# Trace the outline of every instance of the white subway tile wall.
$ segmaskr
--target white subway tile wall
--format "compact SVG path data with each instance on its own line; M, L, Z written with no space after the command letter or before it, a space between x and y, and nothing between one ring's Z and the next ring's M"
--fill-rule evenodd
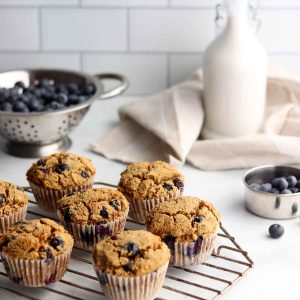
M213 7L221 0L0 0L0 71L19 68L33 68L46 67L79 70L94 74L105 72L119 72L128 77L131 84L127 94L138 95L155 93L190 76L196 68L201 67L202 55L208 43L214 38L216 30L214 23L215 12ZM269 52L271 62L282 66L294 73L300 74L300 41L297 37L300 24L300 0L260 0L260 9L258 15L262 23L258 36ZM251 0L254 4L257 0Z

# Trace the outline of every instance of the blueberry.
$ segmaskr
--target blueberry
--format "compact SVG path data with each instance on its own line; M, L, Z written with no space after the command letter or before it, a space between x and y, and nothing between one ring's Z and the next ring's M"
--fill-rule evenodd
M291 187L290 190L292 193L298 193L300 191L299 188L295 187Z
M79 104L82 103L88 99L84 96L80 95L79 97L78 95L77 103L75 104Z
M269 227L269 231L270 237L274 238L278 238L282 236L284 233L284 227L279 224L273 224Z
M115 210L119 211L120 209L120 204L118 200L113 200L109 201L109 203Z
M281 179L280 177L277 184L277 188L281 191L282 191L288 188L288 182L285 178L281 177Z
M136 256L139 252L139 246L135 243L128 243L126 246L127 249L129 253L128 255L131 256Z
M17 81L15 84L16 87L23 88L24 90L25 86L25 85L23 81Z
M64 108L64 105L63 104L56 101L54 101L50 103L48 107L49 108L53 110L56 110Z
M181 179L177 178L176 177L173 181L174 185L179 189L181 189L185 186L184 185Z
M67 89L69 93L69 94L74 95L78 94L79 90L78 85L74 83L71 83L67 85Z
M250 187L256 190L259 190L260 188L260 184L256 183L252 183L251 182Z
M107 236L110 236L112 233L111 229L108 226L98 225L102 223L105 224L107 223L103 221L101 223L99 222L96 223L96 231L95 229L96 233L100 236L100 239L102 239Z
M274 188L272 188L270 192L275 194L279 194L280 192L278 189Z
M64 220L66 224L68 224L72 222L72 215L71 210L69 207L64 213Z
M168 191L171 191L173 188L170 184L164 183L163 186L164 189Z
M37 99L35 98L33 98L29 100L29 102L28 106L30 111L34 111L38 112L43 110L44 109L44 105Z
M285 189L281 191L281 194L292 194L292 191L288 189Z
M55 237L51 239L50 244L54 249L59 250L58 247L63 248L64 246L64 242L61 238L57 237Z
M278 183L280 179L281 178L277 177L273 179L272 182L272 186L276 188L278 187Z
M8 112L12 112L13 110L13 105L11 103L7 102L3 102L1 106L1 110Z
M53 258L53 255L50 248L45 248L47 249L42 250L46 252L46 254L45 263L49 265L51 262Z
M70 169L68 165L64 163L60 163L56 165L55 168L55 172L56 172L60 174L64 172L65 171Z
M174 254L175 248L175 244L176 238L174 236L170 235L166 235L163 239L163 240L166 244L170 250L171 254Z
M55 87L55 92L59 94L59 93L68 94L68 90L67 89L63 84L60 84Z
M80 238L81 240L86 242L87 245L92 245L94 242L94 235L92 231L91 232L87 231L81 231L80 234Z
M43 87L45 88L50 86L53 85L53 80L49 80L48 78L42 78L38 80L37 85L39 87Z
M269 183L265 183L261 185L259 189L260 191L267 192L271 192L272 188L272 185Z
M25 113L29 112L29 110L26 104L22 102L18 102L14 104L13 107L13 111L16 112L20 112Z
M81 174L81 177L85 178L89 178L89 174L85 171L83 171L85 170L81 171L80 176Z
M297 178L295 176L291 175L292 176L289 176L285 179L287 180L289 185L288 184L289 189L291 187L295 187L297 183Z
M40 159L40 161L39 159L37 163L38 165L39 166L45 166L46 165L46 161L42 159Z
M100 216L103 218L108 218L108 213L106 207L102 207L102 209L100 211Z
M74 105L79 103L79 100L77 95L69 95L68 100L68 105Z
M107 275L104 273L99 273L99 280L101 285L105 285L109 282L108 279Z
M296 187L300 188L300 180L298 180L296 186Z
M198 215L194 217L193 221L197 223L201 223L204 219L204 216L200 215Z
M84 88L83 90L84 94L89 95L90 95L94 94L96 89L95 88L94 84L90 83L87 83Z
M58 93L60 94L57 94L56 101L61 104L66 105L68 101L68 97L67 94L62 93Z
M4 247L5 247L9 244L10 240L11 239L6 238L0 245L0 251L2 251Z
M127 272L128 272L132 271L133 265L133 264L130 260L129 262L124 265L123 264L123 269Z

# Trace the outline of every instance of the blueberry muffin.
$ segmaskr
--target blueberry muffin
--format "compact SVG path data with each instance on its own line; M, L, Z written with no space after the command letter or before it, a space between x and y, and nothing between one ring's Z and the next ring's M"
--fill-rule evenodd
M129 230L112 236L105 239L100 242L94 247L93 256L93 264L101 286L105 295L115 300L141 300L152 299L158 292L162 285L167 269L170 257L170 252L166 244L162 242L160 238L146 231L140 230L133 231Z
M65 226L74 237L76 246L85 249L91 249L98 242L105 237L124 230L129 208L128 202L124 196L120 192L115 189L109 188L92 188L85 191L76 193L72 195L63 197L63 198L57 201L57 212L62 224Z
M87 158L70 153L60 152L40 159L31 166L26 175L33 192L35 199L40 207L50 212L56 212L56 201L66 195L79 191L85 190L92 186L96 170L91 161Z
M162 161L156 161L152 163L144 162L135 163L128 165L127 169L121 174L121 178L118 186L118 190L123 193L130 203L130 207L129 216L140 223L145 223L146 214L154 207L158 204L170 199L178 197L183 192L184 186L184 178L182 174L172 166Z
M8 228L12 226L19 221L24 220L26 216L28 201L28 196L24 193L22 189L10 183L0 180L0 232L5 232Z
M195 197L182 196L180 197L158 205L147 215L146 226L147 230L161 237L163 241L167 244L171 251L171 265L185 266L202 263L210 256L213 249L220 220L219 214L212 204Z
M61 279L65 272L69 261L71 252L73 245L73 238L64 228L50 219L43 218L27 221L20 221L12 227L6 232L0 234L0 249L1 255L5 269L10 279L19 284L32 287L44 286L55 282Z

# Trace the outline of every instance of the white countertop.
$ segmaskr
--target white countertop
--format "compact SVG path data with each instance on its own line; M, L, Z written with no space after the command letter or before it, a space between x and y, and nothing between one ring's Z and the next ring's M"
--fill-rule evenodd
M285 233L283 237L277 240L270 239L267 235L269 225L276 222L258 217L251 214L244 209L242 175L245 170L239 170L216 172L204 172L185 164L181 169L186 177L185 195L197 195L214 203L221 213L223 225L237 240L243 249L248 251L250 257L255 261L255 267L236 285L225 294L222 299L238 300L269 299L299 299L298 288L300 273L300 228L299 219L288 220L278 222L285 226ZM121 163L109 160L90 151L88 145L100 138L117 124L118 120L117 108L121 105L134 99L129 97L122 97L117 99L95 102L82 122L71 135L73 143L70 151L90 157L93 161L97 168L96 180L113 183L117 183L120 172L124 169L125 165ZM25 173L34 160L12 157L1 151L0 156L0 178L21 185L27 185ZM18 296L9 294L0 289L0 299L25 299ZM2 139L0 145L4 145ZM182 296L178 300L183 300Z

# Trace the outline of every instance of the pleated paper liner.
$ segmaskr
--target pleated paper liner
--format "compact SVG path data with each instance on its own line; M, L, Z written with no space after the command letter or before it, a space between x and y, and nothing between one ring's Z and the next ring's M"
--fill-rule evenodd
M99 271L96 265L94 263L94 268L101 286L103 293L108 297L114 300L148 300L153 299L154 296L157 295L163 284L164 279L166 274L169 261L155 271L145 275L137 276L121 276L113 275Z
M164 196L156 198L140 200L133 200L128 197L129 198L126 197L130 205L129 213L129 217L140 223L145 223L147 214L156 206L159 204L169 200L178 198L182 193L182 191L173 191Z
M175 242L172 239L168 240L163 240L168 246L171 252L170 265L175 266L185 267L196 264L201 264L205 262L209 257L212 253L214 247L217 234L216 233L203 238L199 237L195 242L189 242L185 243Z
M31 188L35 198L39 207L47 211L52 213L56 213L57 209L57 205L56 202L64 196L69 195L73 193L82 191L87 190L87 189L92 187L93 183L93 177L91 177L89 182L84 185L80 186L76 186L65 189L60 190L50 189L46 189L35 184L31 182L29 182Z
M10 257L1 252L1 257L3 261L4 266L9 278L16 283L24 286L31 287L40 287L48 285L58 281L62 278L66 271L71 256L72 246L66 252L58 256L53 256L51 260L47 259L35 259L29 260Z
M70 233L74 238L74 242L76 247L86 250L92 250L94 245L106 237L122 231L124 230L125 225L128 213L128 209L123 216L110 222L103 224L80 224L71 222L67 224L64 220L64 217L60 211L61 210L56 210L59 217L60 221L63 225Z
M16 211L8 215L1 216L0 219L0 232L4 232L8 230L11 226L15 225L16 223L25 219L26 218L27 208L28 205L26 204L25 206L21 207Z

